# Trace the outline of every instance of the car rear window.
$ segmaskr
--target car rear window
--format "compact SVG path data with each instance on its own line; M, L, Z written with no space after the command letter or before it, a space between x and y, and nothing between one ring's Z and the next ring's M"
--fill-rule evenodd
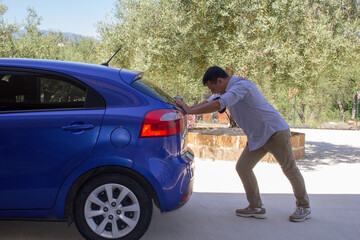
M131 85L131 86L147 95L163 102L170 103L168 104L176 105L174 100L173 97L170 96L164 91L159 87L147 80L143 79L136 81L134 81Z

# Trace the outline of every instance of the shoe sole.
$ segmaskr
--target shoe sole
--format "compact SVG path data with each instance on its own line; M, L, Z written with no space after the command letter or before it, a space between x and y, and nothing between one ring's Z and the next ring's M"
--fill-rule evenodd
M236 213L237 216L249 218L251 217L259 219L265 219L267 218L265 214L242 214Z
M304 217L305 218L297 219L290 218L288 219L292 222L302 222L306 220L311 218L311 215L310 214Z

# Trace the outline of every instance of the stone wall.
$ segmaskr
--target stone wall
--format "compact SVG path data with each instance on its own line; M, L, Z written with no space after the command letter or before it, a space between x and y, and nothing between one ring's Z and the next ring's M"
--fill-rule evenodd
M247 142L247 137L244 135L234 136L224 135L220 135L204 134L197 132L189 132L187 136L188 147L192 150L197 158L209 160L218 160L237 161L241 153L245 147ZM302 133L292 132L291 143L293 148L293 152L296 160L304 158L305 152L305 134ZM277 162L272 155L273 154L267 153L261 161L270 162Z

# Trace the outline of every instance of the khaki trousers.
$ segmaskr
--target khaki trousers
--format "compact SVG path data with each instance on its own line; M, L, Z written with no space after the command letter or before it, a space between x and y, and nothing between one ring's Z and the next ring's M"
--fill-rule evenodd
M276 159L280 165L284 173L289 180L293 188L297 207L309 207L309 199L306 190L304 180L296 164L293 153L291 143L291 133L289 129L283 131L279 131L273 134L265 144L260 148L253 151L249 151L248 144L244 149L236 165L236 169L245 189L247 198L250 204L249 206L254 208L262 206L262 202L260 196L258 184L255 176L253 170L255 166L267 152L270 152Z

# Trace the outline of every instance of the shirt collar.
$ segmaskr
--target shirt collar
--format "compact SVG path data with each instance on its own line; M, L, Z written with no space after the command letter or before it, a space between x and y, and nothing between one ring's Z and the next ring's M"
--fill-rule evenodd
M235 84L236 80L237 77L233 75L232 75L229 81L225 90L226 93L234 84Z

